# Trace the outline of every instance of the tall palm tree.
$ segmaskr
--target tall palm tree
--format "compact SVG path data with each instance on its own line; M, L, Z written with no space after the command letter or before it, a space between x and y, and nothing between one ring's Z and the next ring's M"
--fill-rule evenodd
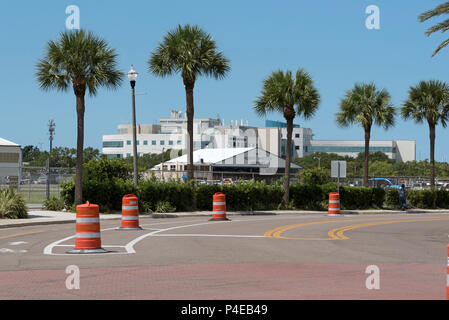
M443 82L435 80L428 81L421 81L417 86L409 88L408 98L404 103L401 109L401 115L405 120L412 119L417 123L427 122L429 127L430 149L430 179L431 187L435 187L435 166L434 159L436 130L436 126L439 122L443 127L447 126L449 115L449 85Z
M318 91L314 86L313 80L309 74L303 69L299 69L294 76L290 70L284 72L280 70L274 72L263 81L263 88L261 94L254 103L254 110L258 115L263 116L270 112L277 112L282 113L287 123L286 165L285 165L284 194L283 199L286 204L289 200L290 171L292 135L293 127L293 121L296 116L302 116L306 119L311 118L315 113L320 102L320 97Z
M442 3L444 4L439 5L433 9L422 13L419 17L420 22L424 22L431 18L445 14L449 14L449 2ZM449 30L449 19L446 20L435 25L427 29L425 34L428 36L435 32L440 31L443 33ZM440 50L449 44L449 38L447 40L441 43L433 53L432 57L436 55Z
M364 130L365 137L364 160L364 169L363 184L368 187L369 157L369 146L371 135L371 129L373 125L382 126L385 130L394 125L396 110L390 102L391 98L389 93L384 89L378 90L374 84L362 84L356 83L354 88L347 91L345 96L340 103L340 111L336 113L336 122L341 127L347 127L353 124L361 126Z
M164 77L178 73L182 76L186 94L186 108L188 141L188 180L193 180L193 132L194 104L193 91L197 78L204 75L217 79L223 79L230 70L229 60L222 53L218 51L216 43L210 35L197 26L184 25L184 26L178 25L177 28L167 33L154 53L152 53L148 63L150 72L157 76Z
M116 59L117 55L114 49L109 48L107 42L92 33L81 30L70 31L62 32L56 41L49 41L46 46L45 57L37 63L37 67L36 76L40 85L41 89L46 90L55 89L59 91L68 91L71 86L76 97L77 127L77 150L76 165L75 188L75 205L82 203L82 177L84 132L85 92L88 91L90 96L96 96L99 87L117 88L122 81L123 73L116 69Z

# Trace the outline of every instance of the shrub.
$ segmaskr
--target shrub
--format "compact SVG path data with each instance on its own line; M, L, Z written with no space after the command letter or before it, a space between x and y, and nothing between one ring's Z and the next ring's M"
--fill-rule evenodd
M4 189L0 191L0 218L7 218L12 219L27 218L28 216L25 201L22 196L13 189Z
M55 211L60 211L64 209L65 205L64 201L62 198L53 196L49 199L44 201L43 205L46 210Z
M377 208L383 208L384 206L385 201L386 197L386 192L384 189L380 188L373 188L372 191L372 205Z
M297 209L316 210L324 210L321 204L327 195L324 194L323 190L320 186L316 185L310 185L298 184L291 186L290 191L291 199Z
M155 210L156 212L161 213L169 213L174 212L176 211L176 207L172 206L169 201L159 201L156 203Z
M445 209L449 208L449 190L437 190L436 193L436 204L439 208L443 208Z
M330 180L329 173L324 168L318 167L319 168L305 169L300 171L299 174L299 178L302 184L309 185L322 185L328 183Z
M436 202L437 198L437 195L436 190L430 190L408 190L407 193L407 198L411 205L411 206L419 208L425 208L429 209L438 207L437 206Z
M388 208L395 209L399 208L399 191L396 189L388 189L386 192L386 194L384 206Z

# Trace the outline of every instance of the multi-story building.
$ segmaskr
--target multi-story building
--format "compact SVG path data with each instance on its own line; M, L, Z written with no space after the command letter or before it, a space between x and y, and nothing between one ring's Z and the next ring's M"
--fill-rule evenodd
M286 152L287 131L285 122L267 120L264 127L249 126L248 121L231 120L227 126L224 120L208 118L195 118L194 123L194 150L209 148L258 148L265 150L278 157L285 158ZM182 117L181 111L171 111L171 118L161 118L159 125L137 125L137 147L138 155L149 153L161 153L169 149L176 150L187 150L188 146L187 127L187 119ZM312 129L294 125L292 139L291 154L293 158L300 158L316 152L325 152L351 156L355 157L359 153L364 151L364 140L314 140ZM124 158L132 156L132 126L120 124L118 128L118 134L103 136L103 153L112 158ZM378 141L370 141L370 152L381 151L385 153L391 158L399 162L415 160L416 142L409 140L400 140Z

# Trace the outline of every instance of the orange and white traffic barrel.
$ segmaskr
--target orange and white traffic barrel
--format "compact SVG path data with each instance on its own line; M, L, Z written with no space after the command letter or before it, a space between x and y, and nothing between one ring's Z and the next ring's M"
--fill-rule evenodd
M226 195L220 192L218 192L213 195L213 214L211 219L209 220L214 221L218 221L229 220L226 216Z
M99 206L95 204L91 204L87 201L86 203L81 205L77 205L76 210L76 231L75 248L67 253L103 253L108 252L101 247L100 221L99 216Z
M143 229L139 226L139 217L138 198L136 195L132 195L128 194L122 198L122 214L121 227L117 230L139 230Z
M449 300L449 244L447 247L448 254L447 271L446 288L446 299Z
M328 215L329 216L336 216L340 215L340 200L339 193L335 192L331 192L329 195Z

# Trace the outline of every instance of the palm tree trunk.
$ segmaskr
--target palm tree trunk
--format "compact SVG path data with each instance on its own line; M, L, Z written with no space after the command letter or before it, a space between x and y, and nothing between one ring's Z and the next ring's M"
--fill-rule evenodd
M192 181L194 177L193 153L193 132L194 110L194 103L193 96L194 82L184 80L185 89L186 93L186 111L187 121L188 145L188 152L187 156L188 160L188 181Z
M289 200L290 178L290 174L291 152L292 137L293 125L293 121L295 114L294 108L289 108L283 113L287 123L287 138L286 149L285 168L284 191L283 201L288 205Z
M84 131L84 121L85 105L84 94L77 94L76 97L77 122L77 150L76 165L75 188L75 206L82 203L82 191L83 169L83 153Z
M370 129L366 128L365 131L365 145L364 164L364 168L363 185L366 187L368 187L369 163L369 151L370 133Z
M430 145L430 184L431 188L435 188L435 163L434 159L435 145L435 125L429 123L429 127Z

